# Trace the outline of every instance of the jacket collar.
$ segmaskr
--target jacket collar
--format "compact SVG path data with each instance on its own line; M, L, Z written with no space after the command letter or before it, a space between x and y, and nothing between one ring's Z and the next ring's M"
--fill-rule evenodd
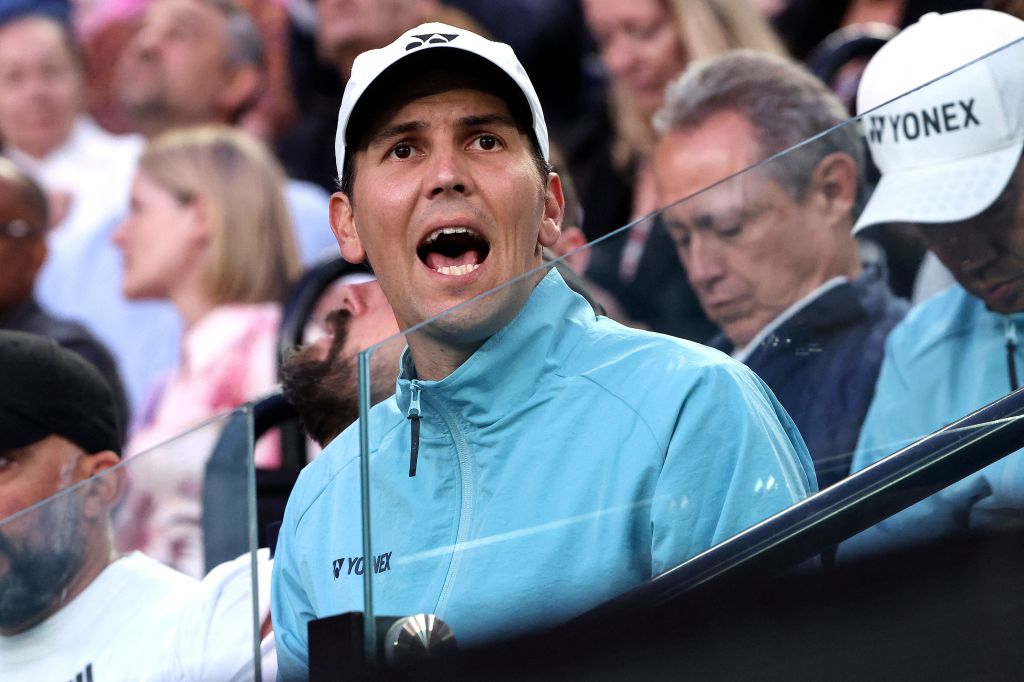
M424 396L430 401L441 400L450 409L473 423L492 423L509 412L509 405L515 405L526 399L553 372L561 365L561 360L571 349L575 335L571 334L572 328L594 318L594 312L582 297L570 290L556 270L552 269L536 286L519 312L507 325L492 336L452 374L439 381L416 381ZM398 406L404 414L409 408L411 384L416 371L407 347L402 355L401 366L396 393ZM423 418L431 419L430 410L425 408Z
M885 306L887 298L891 296L882 273L878 268L867 268L856 280L843 282L822 292L819 296L808 301L796 312L771 333L766 336L756 348L751 348L747 356L747 361L756 353L766 348L784 349L814 337L822 330L830 330L851 325L880 312ZM720 333L708 345L731 354L734 347L724 334ZM789 341L780 345L779 340L784 335Z

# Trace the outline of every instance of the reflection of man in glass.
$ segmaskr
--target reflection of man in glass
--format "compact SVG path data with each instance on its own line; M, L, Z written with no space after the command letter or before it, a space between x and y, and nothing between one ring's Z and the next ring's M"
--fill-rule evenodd
M1018 387L1023 364L1017 336L1024 333L1024 206L1021 201L1023 174L1020 158L1024 140L1024 56L1020 42L892 102L893 98L1024 36L1024 22L996 11L973 10L926 16L894 38L869 63L860 86L858 105L872 154L883 175L855 229L883 223L913 223L924 241L954 276L958 284L913 309L891 335L873 401L858 444L853 466L859 469ZM1019 523L1024 506L1019 453L994 464L867 531L846 545L846 549L877 548L980 528L992 529Z
M402 331L429 322L408 336L395 396L375 406L369 416L373 519L373 565L365 564L360 534L359 428L348 428L303 472L291 496L277 547L272 604L280 670L286 680L306 675L308 620L363 608L361 576L372 569L377 613L434 613L446 620L463 643L565 619L634 586L804 497L815 485L806 449L788 416L754 374L719 353L671 338L630 330L595 314L588 303L569 289L558 273L541 271L543 248L555 245L564 208L560 180L547 166L547 130L534 89L509 47L440 23L415 28L389 46L357 57L341 106L337 151L343 190L331 198L331 219L344 256L352 262L370 261ZM497 293L472 300L505 283Z
M666 224L689 278L707 314L725 332L710 343L752 368L771 388L798 425L814 461L821 488L845 476L881 363L886 335L905 313L906 305L893 296L878 268L862 269L857 243L851 235L863 164L862 143L856 126L846 125L817 140L666 209ZM656 120L662 131L655 158L656 180L663 205L694 194L711 184L844 121L845 109L823 84L792 62L755 52L738 52L694 65L670 87Z
M128 679L137 677L173 622L171 617L194 582L138 554L117 558L112 545L109 511L119 496L121 476L113 468L119 461L122 431L111 390L99 372L79 356L46 338L17 332L0 332L0 377L4 377L0 400L0 670L4 679Z

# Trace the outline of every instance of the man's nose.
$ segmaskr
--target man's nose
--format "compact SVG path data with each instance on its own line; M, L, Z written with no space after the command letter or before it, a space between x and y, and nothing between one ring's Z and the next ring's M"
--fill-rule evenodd
M726 271L724 260L719 248L709 239L693 236L683 260L683 264L692 285L699 291L709 291L719 281L724 278Z
M366 302L359 285L348 284L340 288L339 295L339 307L348 312L354 317L362 315L366 308Z
M462 194L468 193L472 186L468 162L463 151L454 145L443 145L432 150L428 163L429 167L428 187L430 196L436 196L451 192Z
M973 277L983 278L988 267L998 259L1000 250L998 245L993 243L983 232L979 231L974 234L959 240L956 246L956 252L953 256L960 259L964 271Z

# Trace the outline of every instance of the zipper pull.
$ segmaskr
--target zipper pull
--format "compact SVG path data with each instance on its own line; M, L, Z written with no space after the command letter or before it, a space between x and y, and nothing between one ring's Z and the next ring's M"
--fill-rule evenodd
M1007 355L1007 362L1011 391L1017 390L1019 386L1016 368L1015 356L1017 347L1017 331L1015 326L1009 317L1004 317L1004 325Z
M416 474L419 444L419 436L421 415L420 396L421 389L417 380L411 380L411 395L407 418L412 421L411 428L411 437L410 460L409 476L413 478Z

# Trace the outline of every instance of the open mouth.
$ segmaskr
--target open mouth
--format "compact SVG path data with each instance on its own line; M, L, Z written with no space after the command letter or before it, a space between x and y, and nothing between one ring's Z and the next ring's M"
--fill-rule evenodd
M468 274L479 268L489 254L489 245L482 235L467 227L446 227L432 231L423 241L417 249L417 255L427 267L441 274L449 276L460 276Z

